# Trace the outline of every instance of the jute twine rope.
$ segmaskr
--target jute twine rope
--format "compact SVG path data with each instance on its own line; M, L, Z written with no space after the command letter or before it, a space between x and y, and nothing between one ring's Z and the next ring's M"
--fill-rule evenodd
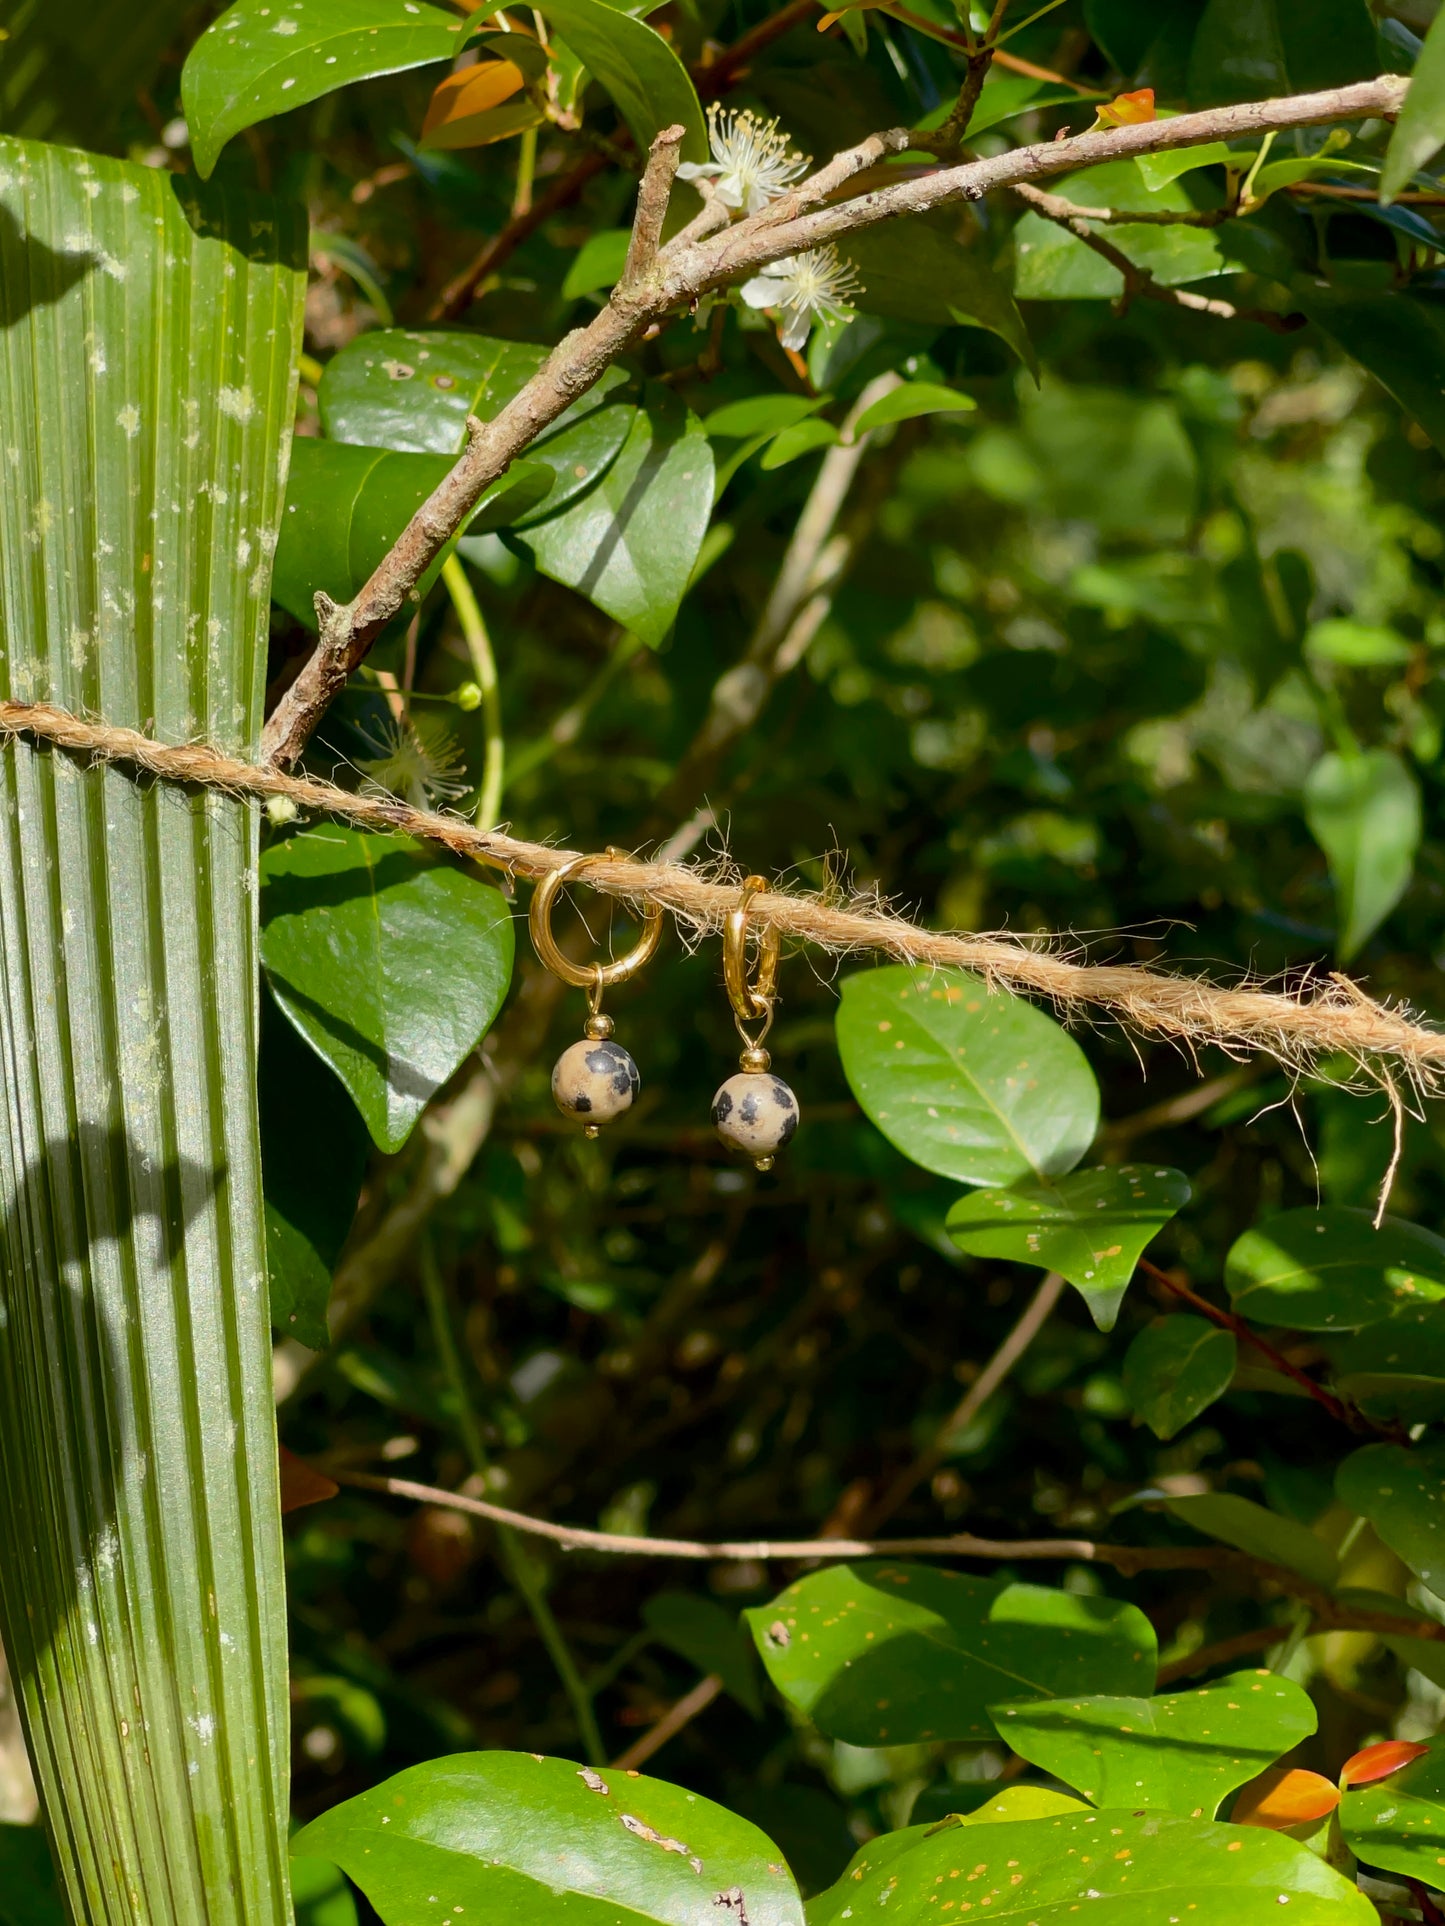
M1429 1094L1445 1074L1445 1035L1416 1021L1408 1010L1382 1005L1339 974L1289 992L1244 982L1223 987L1187 974L1073 960L1043 938L1038 945L1003 935L926 931L874 902L836 902L814 893L770 890L751 899L754 923L834 954L876 952L905 963L961 967L977 973L989 986L1049 1000L1065 1018L1103 1013L1141 1036L1169 1040L1190 1049L1213 1044L1235 1055L1259 1052L1300 1071L1343 1056L1364 1077L1386 1089L1397 1108L1396 1079ZM515 877L538 879L579 853L478 829L458 816L421 810L390 798L351 793L327 782L246 762L203 744L167 745L131 729L88 721L50 705L0 701L0 734L43 741L95 763L124 765L173 783L221 790L237 797L284 798L303 811L329 815L366 830L404 833ZM719 930L738 899L737 884L689 865L622 858L600 860L586 872L589 886L628 904L660 904L694 937Z

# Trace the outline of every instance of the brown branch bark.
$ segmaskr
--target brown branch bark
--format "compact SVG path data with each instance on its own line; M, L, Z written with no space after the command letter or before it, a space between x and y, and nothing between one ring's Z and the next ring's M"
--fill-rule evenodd
M676 124L661 131L653 141L640 185L634 221L623 273L623 285L630 287L642 282L650 273L656 260L686 129Z
M717 1674L708 1674L612 1762L617 1769L638 1769L719 1697L723 1689L723 1680Z
M620 356L639 342L650 326L777 259L837 240L851 232L1112 159L1255 133L1398 112L1409 82L1389 75L1349 87L1274 101L1248 103L1016 149L822 206L808 206L818 181L842 182L884 153L903 151L911 138L904 129L882 134L830 162L786 201L806 210L780 219L777 203L706 240L664 247L644 289L621 286L589 325L566 336L538 373L491 422L470 432L468 447L352 602L342 607L322 598L322 639L266 724L261 747L266 758L281 767L293 766L326 708L387 623L414 597L417 581L472 512L484 489ZM866 164L856 157L877 147Z

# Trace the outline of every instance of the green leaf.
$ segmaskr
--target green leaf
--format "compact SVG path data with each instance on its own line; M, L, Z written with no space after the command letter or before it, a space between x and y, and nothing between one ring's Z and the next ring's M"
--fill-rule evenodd
M1411 660L1414 652L1410 644L1394 630L1345 618L1335 618L1314 623L1308 631L1304 644L1307 654L1316 659L1350 667L1378 667L1397 666Z
M1445 1687L1445 1641L1435 1636L1427 1629L1421 1634L1412 1634L1412 1627L1437 1627L1439 1622L1426 1613L1398 1598L1362 1587L1341 1587L1333 1594L1341 1611L1381 1613L1401 1621L1400 1635L1380 1633L1382 1642L1404 1667L1417 1670L1436 1684Z
M818 419L807 419L783 429L773 440L762 458L760 466L765 470L772 470L839 441L838 430L832 423Z
M1422 826L1419 786L1399 755L1380 749L1354 754L1327 753L1314 765L1304 786L1305 815L1311 833L1327 857L1336 893L1340 926L1337 952L1342 963L1354 956L1400 900L1411 879Z
M1123 274L1063 227L1031 211L1024 214L1015 228L1015 294L1022 300L1115 299L1124 291ZM1134 225L1126 223L1109 227L1107 239L1138 266L1148 271L1162 286L1180 285L1232 271L1216 230L1185 226ZM1184 187L1172 180L1155 192L1147 185L1134 159L1108 162L1063 179L1057 191L1076 204L1134 211L1184 211L1193 206Z
M1390 1444L1370 1444L1353 1453L1338 1468L1335 1483L1340 1502L1370 1521L1378 1537L1405 1562L1430 1589L1445 1598L1445 1441L1437 1438L1410 1449Z
M369 578L412 517L454 465L450 457L396 452L299 436L294 442L272 587L273 599L314 632L318 624L313 598L322 589L338 602L349 601ZM511 524L543 501L553 488L554 470L541 462L518 462L486 489L467 527L473 533ZM422 593L438 578L445 555L437 557L418 585Z
M709 155L705 118L686 68L666 40L634 14L604 0L547 0L539 9L564 38L568 47L610 95L644 156L657 132L679 123L687 130L681 149L682 161L707 162ZM506 0L485 0L472 19L477 22L495 12Z
M294 1856L290 1862L292 1892L296 1910L296 1926L357 1926L357 1913L351 1891L342 1874L326 1860Z
M1185 174L1212 165L1234 165L1239 168L1248 162L1249 155L1233 153L1225 143L1215 141L1136 157L1136 165L1145 187L1151 194L1157 194Z
M864 312L919 323L975 325L999 335L1032 372L1038 367L1024 320L1007 285L978 247L966 248L925 220L893 221L841 237L839 250L857 268L865 287L854 303Z
M1339 1811L1340 1824L1349 1847L1365 1864L1421 1881L1432 1890L1441 1889L1445 1864L1445 1748L1437 1743L1429 1752L1381 1781L1344 1792Z
M1367 297L1335 293L1301 277L1292 284L1292 299L1315 323L1374 377L1424 430L1439 449L1445 449L1445 301L1427 292L1380 292Z
M1137 1334L1125 1357L1122 1369L1123 1387L1136 1416L1162 1440L1169 1440L1217 1400L1229 1386L1237 1363L1237 1344L1233 1334L1194 1316L1174 1315L1156 1320Z
M700 1672L720 1676L725 1689L756 1718L762 1717L763 1707L754 1651L737 1617L712 1600L695 1593L662 1592L648 1600L642 1610L643 1621L658 1640L696 1666Z
M344 1088L268 997L261 1002L259 1101L268 1272L272 1322L277 1331L317 1350L329 1343L326 1315L333 1269L354 1217L369 1148L368 1132Z
M469 24L422 0L265 0L237 0L194 43L182 73L182 99L196 167L207 178L225 144L239 131L354 82L456 57Z
M1372 1419L1398 1419L1410 1425L1445 1418L1445 1306L1411 1307L1327 1347L1336 1391Z
M861 435L875 428L931 414L976 411L977 404L972 397L937 383L914 381L902 384L872 403L855 424L855 434Z
M1030 1585L958 1575L918 1565L891 1563L833 1567L802 1578L769 1603L745 1613L769 1677L778 1691L829 1736L865 1746L986 1739L992 1732L987 1707L1004 1696L1061 1697L1092 1689L1119 1692L1152 1687L1156 1658L1155 1634L1134 1606Z
M1154 1698L1097 1697L1051 1703L1002 1705L992 1709L998 1732L1016 1753L1080 1792L1095 1805L1161 1808L1186 1817L1212 1819L1226 1795L1251 1779L1316 1730L1317 1718L1310 1695L1291 1681L1262 1670L1235 1674L1201 1688Z
M338 1805L303 1829L292 1842L296 1851L333 1860L361 1887L387 1926L413 1926L461 1911L492 1926L618 1926L619 1917L671 1926L730 1920L726 1902L713 1896L741 1893L750 1926L803 1926L802 1902L776 1847L758 1828L713 1803L670 1783L609 1768L596 1772L561 1759L496 1751L458 1754L406 1770L373 1790Z
M272 990L288 1019L344 1084L378 1147L398 1150L426 1104L482 1038L499 1010L510 980L514 944L510 910L501 893L460 868L437 861L409 838L363 833L334 824L293 836L269 849L263 859L262 960Z
M703 425L707 435L718 438L750 440L758 436L775 434L806 419L826 404L827 398L778 393L748 397L719 407L704 418Z
M1025 1176L1058 1176L1072 1169L1092 1142L1098 1127L1098 1085L1082 1051L1051 1017L1005 992L991 992L981 980L965 972L892 965L844 978L835 1028L845 1075L864 1112L902 1153L928 1170L972 1184L1003 1185Z
M711 446L698 418L668 389L659 386L646 391L643 405L633 414L626 441L601 481L564 512L523 526L516 537L531 550L541 572L573 588L653 647L662 642L672 625L706 533L713 503L714 467Z
M983 132L1020 115L1056 105L1076 104L1080 97L1074 88L1046 84L1029 77L1007 74L999 69L991 69L969 121L966 138L970 142ZM919 124L922 129L942 125L953 105L949 99Z
M1194 1530L1254 1557L1299 1573L1322 1590L1330 1591L1339 1580L1339 1562L1329 1547L1308 1528L1294 1520L1233 1494L1206 1493L1167 1498L1167 1510Z
M139 89L153 83L167 48L192 10L189 0L151 0L139 7L126 0L87 0L87 4L53 4L53 0L7 0L0 8L0 23L7 33L0 56L0 132L82 146L94 151L112 148L121 114Z
M60 1895L48 1844L42 1827L0 1824L0 1926L66 1926L67 1916Z
M947 1219L949 1234L961 1248L972 1255L1016 1260L1059 1272L1081 1292L1099 1329L1111 1330L1140 1254L1165 1223L1188 1202L1191 1188L1181 1172L1139 1164L1080 1170L1043 1184L977 1191L953 1204Z
M1445 28L1438 13L1429 30L1413 67L1409 89L1391 135L1379 186L1382 203L1388 204L1409 187L1417 171L1427 166L1445 143Z
M969 1831L959 1827L930 1830L900 1851L896 1842L910 1835L886 1834L862 1849L840 1881L809 1905L809 1926L839 1926L846 1920L871 1920L885 1908L889 1926L938 1926L941 1889L986 1906L976 1917L1028 1926L1063 1926L1077 1914L1094 1926L1148 1926L1195 1917L1211 1926L1276 1926L1283 1916L1294 1926L1379 1926L1373 1902L1304 1847L1281 1834L1131 1808L1061 1815Z
M1296 1209L1272 1218L1242 1235L1227 1254L1225 1280L1235 1310L1257 1323L1277 1324L1304 1331L1348 1330L1376 1323L1397 1311L1445 1300L1445 1241L1418 1226L1388 1216L1376 1230L1371 1213L1361 1209L1334 1207L1320 1210Z
M1209 0L1195 34L1187 72L1190 103L1203 106L1331 89L1376 75L1379 64L1374 24L1365 0Z
M546 362L548 350L539 346L452 331L424 332L390 329L361 335L328 362L317 397L324 432L331 440L416 453L459 454L465 446L467 416L490 421L513 399ZM529 446L526 460L548 464L555 475L551 491L531 509L518 512L516 524L557 513L598 481L624 445L635 411L616 394L629 380L624 370L613 367Z
M0 1621L39 1780L52 1807L68 1918L206 1920L206 1926L280 1926L287 1917L284 1820L289 1806L285 1602L256 1111L256 814L220 791L185 791L17 741L0 756L0 1026L6 1039L0 1142L0 1545ZM0 416L7 455L0 495L0 697L52 703L172 742L210 741L230 755L255 756L267 652L268 556L276 535L304 295L307 234L301 210L71 150L0 139Z
M630 230L623 228L601 230L590 235L574 257L562 284L562 293L565 299L575 299L599 289L612 287L622 276L630 241Z

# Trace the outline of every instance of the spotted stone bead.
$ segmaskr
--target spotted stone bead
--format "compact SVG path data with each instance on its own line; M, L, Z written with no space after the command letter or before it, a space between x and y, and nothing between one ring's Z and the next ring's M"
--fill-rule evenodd
M769 1159L790 1141L800 1120L797 1101L790 1087L770 1071L742 1071L727 1079L713 1099L712 1120L721 1141L757 1160Z
M559 1109L591 1127L609 1122L630 1108L640 1089L640 1077L635 1062L627 1051L610 1040L583 1039L569 1047L557 1061L552 1076L552 1093Z

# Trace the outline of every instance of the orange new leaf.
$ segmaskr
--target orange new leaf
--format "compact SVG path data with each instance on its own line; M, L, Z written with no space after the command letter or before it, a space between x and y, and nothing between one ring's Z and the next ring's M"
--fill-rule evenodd
M1123 93L1097 109L1097 125L1101 127L1116 127L1151 122L1156 118L1155 97L1153 88L1145 88L1133 92Z
M1341 1796L1338 1788L1320 1774L1297 1768L1271 1768L1242 1789L1231 1816L1232 1823L1274 1829L1284 1829L1326 1817L1338 1804Z
M1364 1748L1346 1761L1340 1776L1341 1785L1348 1788L1373 1783L1388 1776L1406 1765L1427 1754L1430 1749L1428 1745L1405 1741L1385 1741Z
M423 139L452 123L480 115L508 100L523 88L525 81L522 71L508 59L481 60L470 67L446 76L437 87L429 103L422 131Z
M279 1449L281 1508L284 1513L337 1496L339 1487L333 1480L282 1445Z

